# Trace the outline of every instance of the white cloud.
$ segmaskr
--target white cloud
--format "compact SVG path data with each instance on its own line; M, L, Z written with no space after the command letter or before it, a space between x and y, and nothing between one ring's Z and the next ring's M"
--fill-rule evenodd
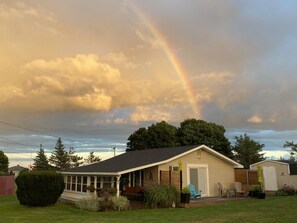
M258 124L263 122L263 120L260 116L256 115L254 115L248 119L247 122Z

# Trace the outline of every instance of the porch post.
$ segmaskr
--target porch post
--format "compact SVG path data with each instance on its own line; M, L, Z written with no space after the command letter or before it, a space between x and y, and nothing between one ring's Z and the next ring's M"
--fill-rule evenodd
M121 175L117 176L116 177L116 186L117 194L116 194L118 198L120 195L120 181Z

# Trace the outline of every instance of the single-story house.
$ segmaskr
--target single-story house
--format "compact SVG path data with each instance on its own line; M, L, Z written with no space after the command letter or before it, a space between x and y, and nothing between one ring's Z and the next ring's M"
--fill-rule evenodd
M61 197L63 200L74 201L91 195L87 188L90 184L97 188L115 187L118 196L125 187L139 187L148 188L152 185L161 182L163 177L163 173L173 172L177 172L182 171L182 180L180 186L184 187L191 183L195 186L196 190L202 190L202 196L218 196L218 181L226 185L231 185L235 180L234 168L243 168L242 165L204 145L198 146L188 146L167 148L151 149L127 152L104 161L75 168L66 169L61 172L64 176L66 187Z
M19 165L17 165L15 166L9 167L8 170L9 172L13 172L15 175L16 178L20 172L21 171L25 169L28 169Z
M250 165L250 169L257 169L257 166L261 166L263 174L264 186L265 191L276 191L282 187L285 184L292 186L296 187L297 189L297 162L293 162L282 160L277 161L271 160L266 160Z

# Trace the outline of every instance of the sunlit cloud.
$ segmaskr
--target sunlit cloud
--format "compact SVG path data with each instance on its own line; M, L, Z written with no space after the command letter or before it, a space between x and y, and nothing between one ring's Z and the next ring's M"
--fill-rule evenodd
M251 117L247 120L248 122L257 124L262 123L263 119L257 115L255 115Z

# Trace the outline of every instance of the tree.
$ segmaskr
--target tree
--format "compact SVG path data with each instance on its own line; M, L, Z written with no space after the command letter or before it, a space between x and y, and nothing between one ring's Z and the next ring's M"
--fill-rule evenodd
M149 148L157 148L168 147L172 147L176 145L176 135L177 129L176 127L169 124L164 121L162 121L160 122L149 126L147 131L148 133L148 139L147 139L149 146Z
M72 167L70 168L77 167L83 163L82 159L84 158L77 155L75 155L75 151L76 152L73 147L70 147L68 154L68 156L69 166Z
M51 156L49 160L49 162L53 164L55 166L60 170L62 169L69 168L70 166L69 162L68 155L67 151L66 151L61 139L62 138L59 138L56 143L56 145L54 151L53 151Z
M237 136L233 139L235 139L235 145L233 146L233 150L235 153L235 160L240 163L246 168L248 169L251 164L265 160L264 155L265 154L261 154L262 150L262 149L265 145L255 141L252 139L246 134L245 133L243 137L241 134L238 138Z
M193 119L187 119L180 123L180 127L177 130L177 140L178 144L183 146L186 145L200 145L204 144L213 149L225 155L230 158L233 158L231 147L229 140L225 136L225 129L223 126L201 120Z
M0 172L2 172L7 173L8 171L9 160L7 156L5 155L3 151L0 150Z
M46 155L45 156L44 148L43 150L42 145L40 145L40 149L37 153L36 157L34 159L34 163L33 163L35 171L36 170L47 170L51 169L51 166L49 165L49 161Z
M289 147L291 149L290 154L291 155L290 160L295 161L295 156L297 152L297 144L296 144L292 141L293 142L286 141L284 145L282 146L285 148Z
M148 137L148 133L146 128L142 127L137 130L128 137L127 148L126 152L127 151L142 150L149 148L147 147L149 147L147 139Z
M91 151L89 154L88 158L86 159L85 160L86 163L89 163L100 162L101 160L99 156L95 156L94 153L94 151Z
M76 167L83 163L81 161L82 159L83 158L73 154L76 152L73 147L70 147L69 151L67 152L62 142L61 138L59 138L56 143L55 149L54 150L49 160L49 162L53 164L54 166L60 170L66 169L67 168Z
M148 129L144 128L145 127L140 128L130 135L128 139L126 151L141 150L154 148L169 147L175 146L176 136L176 131L177 131L176 127L169 124L164 121L159 122L148 127Z

